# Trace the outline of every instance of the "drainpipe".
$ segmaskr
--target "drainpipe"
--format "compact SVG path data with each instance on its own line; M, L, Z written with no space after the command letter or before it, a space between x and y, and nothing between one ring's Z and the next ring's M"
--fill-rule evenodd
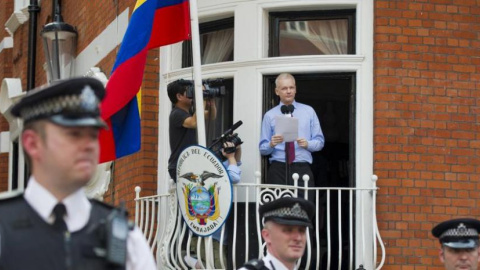
M29 18L29 25L28 48L27 71L27 91L32 90L35 86L35 79L36 57L36 44L37 44L36 40L37 36L36 37L37 27L37 15L40 11L40 8L38 4L38 0L30 0L30 5L28 6ZM24 174L24 189L27 185L28 181L31 171L30 165L27 163L23 172Z
M40 11L40 8L38 4L38 0L30 0L30 5L28 6L29 18L29 25L28 48L28 52L27 75L27 92L35 87L35 79L36 57L36 43L37 34L36 36L37 28L37 15Z

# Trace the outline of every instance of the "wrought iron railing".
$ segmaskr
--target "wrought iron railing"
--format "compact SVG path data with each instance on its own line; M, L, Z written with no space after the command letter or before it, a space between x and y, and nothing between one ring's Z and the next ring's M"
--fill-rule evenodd
M166 194L144 197L140 197L140 187L135 187L136 197L135 223L142 231L156 256L159 269L190 269L183 258L187 256L196 256L201 269L214 269L213 255L219 256L220 265L214 265L221 269L235 269L251 258L260 258L265 254L265 248L261 235L261 221L258 215L258 207L265 202L284 196L297 196L299 191L316 204L316 212L313 230L308 231L306 255L302 257L304 269L356 269L361 265L367 269L381 269L385 260L385 249L378 230L376 216L376 176L372 176L372 185L367 188L324 187L320 188L297 187L298 175L294 175L294 186L260 184L260 174L256 173L256 183L240 184L233 185L233 200L230 215L231 222L222 227L220 244L228 234L228 259L224 260L223 248L218 250L219 254L213 254L212 237L198 237L195 247L192 243L192 234L184 224L178 205L175 185L172 180L170 191ZM197 251L205 250L192 255L191 249L196 247ZM381 250L381 256L377 256L378 246ZM304 180L308 181L308 176L304 176Z

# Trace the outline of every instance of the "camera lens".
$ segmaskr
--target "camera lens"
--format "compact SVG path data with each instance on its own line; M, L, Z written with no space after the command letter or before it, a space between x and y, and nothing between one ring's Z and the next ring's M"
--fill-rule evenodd
M243 143L239 137L237 133L233 133L235 134L230 135L228 139L228 141L232 142L234 145L236 147L241 144Z
M207 86L206 85L206 90L203 91L203 97L208 99L225 96L226 92L225 91L225 87L212 88Z
M235 146L231 147L228 147L224 148L224 152L228 154L233 153L235 152L236 148Z

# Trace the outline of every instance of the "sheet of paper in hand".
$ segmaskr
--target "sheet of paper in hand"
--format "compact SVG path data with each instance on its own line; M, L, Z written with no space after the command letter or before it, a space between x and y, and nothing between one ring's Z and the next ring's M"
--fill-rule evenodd
M298 119L293 117L277 116L275 118L275 134L278 134L283 136L284 138L284 142L290 142L295 141L298 137Z

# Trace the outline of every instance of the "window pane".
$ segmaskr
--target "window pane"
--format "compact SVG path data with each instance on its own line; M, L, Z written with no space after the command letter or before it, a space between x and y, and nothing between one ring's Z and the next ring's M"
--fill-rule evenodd
M220 88L224 87L224 91L222 91L223 94L218 96L211 101L215 102L217 110L217 116L215 120L206 121L205 127L206 131L206 140L207 147L211 145L213 141L221 135L233 124L233 79L225 79L223 85L214 85L210 88L217 90L223 90Z
M208 64L229 61L233 61L233 41L234 33L233 29L226 29L203 34L201 36L201 60L202 64Z
M335 19L333 20L320 20L298 21L284 21L279 23L279 56L301 55L348 54L348 19Z
M209 64L229 61L233 61L234 43L234 23L233 18L224 19L200 24L199 31L200 29L200 44L201 64ZM192 66L192 45L190 40L183 42L182 66L183 68Z
M269 13L269 57L304 55L334 55L355 54L355 24L356 10L352 9L347 9L343 10L328 10L306 11L276 12Z

